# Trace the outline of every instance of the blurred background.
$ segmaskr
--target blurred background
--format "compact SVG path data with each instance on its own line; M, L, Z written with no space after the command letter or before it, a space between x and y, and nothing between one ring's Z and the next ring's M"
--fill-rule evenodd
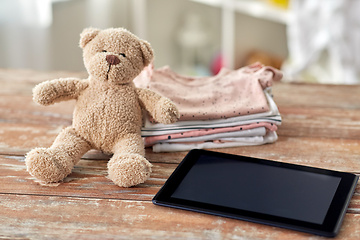
M181 74L199 76L214 75L223 67L236 69L257 61L284 70L284 81L309 82L337 84L360 84L360 13L360 1L356 0L0 0L0 68L22 68L46 71L56 70L85 71L82 60L82 52L78 45L80 32L87 27L107 28L112 27L124 27L140 37L149 41L154 49L156 58L154 64L156 68L168 65L175 71Z

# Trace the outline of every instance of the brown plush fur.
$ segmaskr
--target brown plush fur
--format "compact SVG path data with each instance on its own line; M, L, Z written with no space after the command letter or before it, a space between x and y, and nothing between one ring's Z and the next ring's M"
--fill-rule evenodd
M47 105L66 100L77 99L73 117L72 126L65 128L58 136L50 148L37 148L30 151L26 157L26 163L29 173L40 180L46 182L56 182L60 181L70 174L73 167L86 152L91 149L97 149L113 155L108 164L108 171L110 179L116 184L123 187L130 187L144 182L149 178L151 171L151 165L144 157L145 153L143 141L141 137L142 113L142 108L147 110L155 120L163 124L173 123L180 117L177 107L168 99L147 89L136 88L132 81L153 59L153 51L149 43L138 38L123 28L102 30L90 28L81 32L80 46L83 50L84 63L89 75L88 79L83 80L74 78L58 79L43 82L33 89L33 98L36 103Z

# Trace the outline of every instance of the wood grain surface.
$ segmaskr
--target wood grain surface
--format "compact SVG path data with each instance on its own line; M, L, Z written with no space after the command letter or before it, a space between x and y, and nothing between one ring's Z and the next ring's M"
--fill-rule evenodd
M106 166L109 156L93 150L87 153L63 182L52 184L43 184L28 174L24 163L25 155L32 147L49 147L61 129L71 124L74 101L68 101L45 107L37 105L32 101L31 90L39 82L61 77L86 77L86 73L70 72L40 72L29 70L0 69L0 239L323 239L318 236L242 221L156 206L151 203L152 198L188 152L166 153L153 153L150 149L146 149L146 157L154 166L150 179L143 184L130 188L121 188L116 186L108 179ZM262 158L285 162L349 172L360 174L360 86L301 84L293 84L277 83L273 88L273 95L284 121L278 130L279 140L273 144L258 146L218 149L214 151ZM339 234L335 239L360 239L360 185L358 185L349 207Z

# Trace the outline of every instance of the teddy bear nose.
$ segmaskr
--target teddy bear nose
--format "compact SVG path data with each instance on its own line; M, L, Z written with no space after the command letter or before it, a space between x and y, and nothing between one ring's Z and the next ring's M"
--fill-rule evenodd
M120 60L117 56L113 55L108 55L106 56L106 60L109 64L114 65L116 65L120 63Z

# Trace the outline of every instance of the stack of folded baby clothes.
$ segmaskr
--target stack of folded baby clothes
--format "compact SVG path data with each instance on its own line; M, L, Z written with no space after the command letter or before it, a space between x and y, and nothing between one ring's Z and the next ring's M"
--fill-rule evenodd
M156 122L146 115L142 131L146 147L152 147L154 152L187 151L196 148L200 149L245 146L271 143L277 140L276 127L281 124L281 117L276 105L271 96L271 87L273 82L282 79L282 73L278 70L264 65L257 63L232 71L223 68L216 76L206 77L192 77L179 75L167 67L154 70L151 66L144 70L134 81L136 86L153 90L172 100L180 110L180 120L173 124L164 125Z

